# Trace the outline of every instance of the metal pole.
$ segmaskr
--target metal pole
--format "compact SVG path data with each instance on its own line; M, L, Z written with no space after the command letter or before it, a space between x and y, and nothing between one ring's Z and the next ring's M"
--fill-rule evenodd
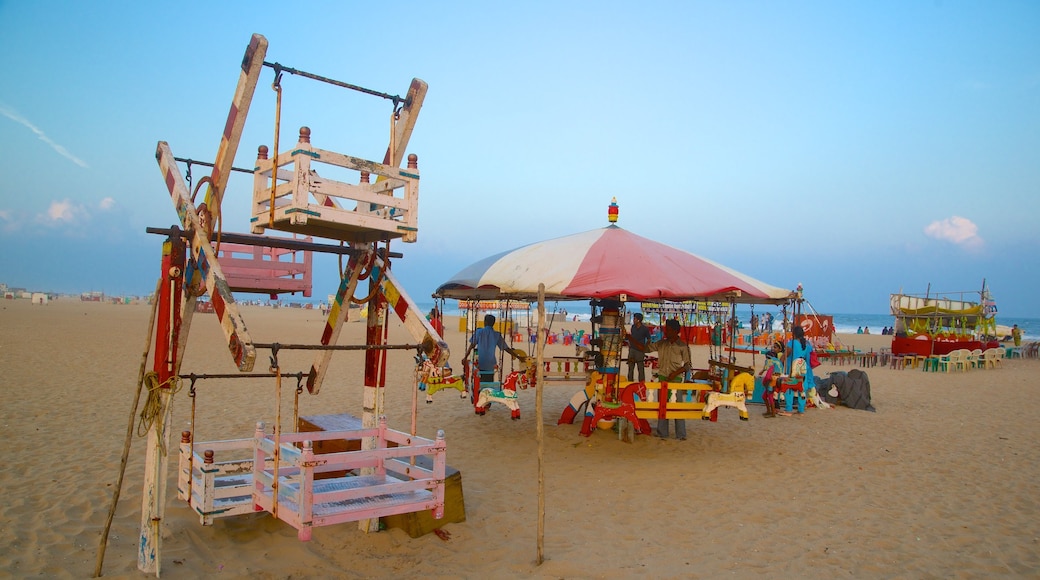
M390 100L394 101L395 107L399 103L405 101L402 97L369 89L315 74L284 66L278 63L272 63L264 61L263 65L274 69L276 73L285 72L295 75L349 89Z
M544 358L544 344L543 340L538 340L536 347L536 420L538 452L538 503L537 526L537 548L536 565L541 565L544 559L545 490L544 439L543 410L544 374L543 362ZM544 324L545 309L544 304L544 283L540 283L538 294L538 325L539 337Z

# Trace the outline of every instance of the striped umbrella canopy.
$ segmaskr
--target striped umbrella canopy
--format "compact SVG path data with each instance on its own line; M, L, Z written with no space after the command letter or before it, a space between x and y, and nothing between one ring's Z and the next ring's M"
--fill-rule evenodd
M457 299L502 299L533 300L537 298L539 283L544 283L546 300L568 300L627 297L628 301L716 301L734 303L785 303L793 297L793 291L770 285L705 258L629 232L615 225L535 243L485 258L465 268L438 287L434 296Z

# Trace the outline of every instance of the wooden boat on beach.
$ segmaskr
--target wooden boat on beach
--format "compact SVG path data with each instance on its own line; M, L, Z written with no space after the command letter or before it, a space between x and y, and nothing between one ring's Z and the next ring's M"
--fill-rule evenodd
M944 355L959 349L975 350L999 346L997 338L996 306L983 281L982 291L962 292L932 293L930 289L923 295L917 295L900 293L891 295L890 310L895 319L892 351L894 355L912 354L922 356Z

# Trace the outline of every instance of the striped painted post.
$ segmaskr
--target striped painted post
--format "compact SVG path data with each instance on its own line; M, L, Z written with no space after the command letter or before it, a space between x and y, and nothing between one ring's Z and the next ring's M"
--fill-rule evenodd
M222 198L239 144L249 109L261 71L268 46L268 41L263 35L253 34L242 61L240 77L234 94L231 107L225 125L204 202L214 218L209 221L210 228L220 217Z
M198 214L190 199L188 189L175 165L175 159L167 143L160 141L157 146L156 157L182 226L191 233L191 256L200 274L205 281L206 289L228 343L229 349L237 367L244 373L252 370L256 354L245 325L205 230L200 223Z
M373 270L372 277L380 280L380 292L387 302L389 307L400 319L411 336L430 350L426 353L429 359L438 367L443 366L447 361L450 354L447 344L434 328L423 312L405 291L397 279L381 258L377 257Z
M361 274L369 257L365 255L355 257L355 265L351 270L349 276L342 277L335 298L330 305L330 309L320 341L322 345L333 345L337 343L349 310L349 299L353 296ZM319 351L308 374L306 385L309 393L317 394L320 390L327 369L331 361L333 350Z

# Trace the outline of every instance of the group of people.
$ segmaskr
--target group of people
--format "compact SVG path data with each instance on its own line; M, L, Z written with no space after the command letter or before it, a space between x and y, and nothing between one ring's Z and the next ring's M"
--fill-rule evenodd
M763 396L767 409L764 417L791 415L797 398L797 413L805 413L805 394L815 387L811 364L812 343L806 339L804 329L796 325L793 329L794 338L786 343L776 341L767 353L767 360L762 372L765 389ZM667 320L663 327L663 337L653 341L650 328L645 324L642 313L634 313L632 323L626 334L628 346L627 369L627 380L642 382L646 381L645 360L648 352L657 352L658 363L654 379L660 382L672 384L685 382L687 373L692 368L690 346L681 337L681 325L677 319ZM494 380L498 348L515 357L514 352L495 328L496 317L488 313L484 319L484 325L473 333L463 359L468 358L473 351L477 351L477 368L482 382ZM776 397L780 380L785 376L802 378L802 396L785 396L785 411L776 411ZM654 435L661 438L669 438L671 429L668 419L660 419L654 430ZM679 440L687 439L685 419L674 419L674 436ZM661 393L660 397L670 397L670 389Z
M760 373L764 389L763 400L766 406L764 417L789 416L793 413L796 398L799 415L805 412L807 394L816 387L811 364L813 344L806 339L804 330L801 326L795 325L792 332L794 338L786 343L777 340L766 352L766 361ZM776 407L776 399L781 389L782 381L787 377L801 380L801 391L791 390L784 397L785 409L779 412Z
M805 413L806 394L816 387L812 370L812 358L813 344L806 338L804 329L796 324L793 328L793 339L787 342L776 341L767 352L767 360L762 372L765 389L763 398L767 408L764 417L790 416L794 411L796 401L798 414ZM682 383L691 367L690 346L679 337L681 328L677 319L667 320L664 326L664 337L657 341L650 341L650 331L643 323L643 314L635 313L627 338L629 346L627 377L629 381L645 381L645 353L657 351L659 359L656 379L661 382ZM784 397L785 407L783 411L776 410L776 396L781 382L785 377L800 379L802 391L792 391ZM660 419L653 433L658 437L669 438L670 427L668 419ZM681 441L687 437L685 420L675 418L675 436ZM671 393L661 392L660 397L668 397Z
M627 363L627 377L629 381L635 381L637 376L639 382L645 382L645 357L648 352L658 352L657 381L667 383L681 383L685 381L686 374L691 368L691 357L689 345L681 339L681 326L678 320L670 319L665 322L661 339L652 342L650 329L643 323L643 314L634 312L632 326L627 334L629 347ZM669 420L661 419L657 424L654 434L661 438L668 438L670 429ZM685 419L675 419L675 437L684 441L687 437ZM661 392L660 397L670 397L670 392Z
M894 327L889 327L885 326L881 332L882 335L894 335ZM865 327L860 326L857 330L857 334L870 334L869 326Z

